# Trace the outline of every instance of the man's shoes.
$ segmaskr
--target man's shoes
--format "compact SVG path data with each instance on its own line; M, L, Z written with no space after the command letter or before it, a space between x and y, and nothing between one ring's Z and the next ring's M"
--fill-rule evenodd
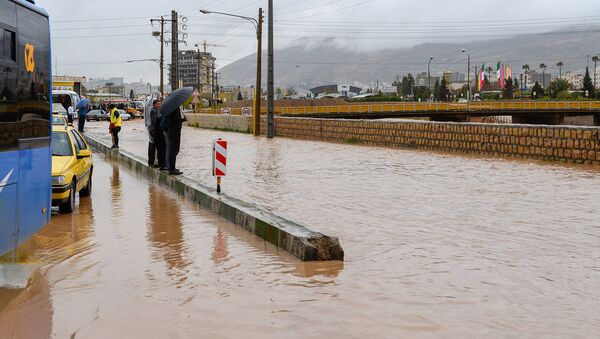
M177 169L173 170L175 171L169 171L169 174L172 175L179 175L183 174L183 172Z

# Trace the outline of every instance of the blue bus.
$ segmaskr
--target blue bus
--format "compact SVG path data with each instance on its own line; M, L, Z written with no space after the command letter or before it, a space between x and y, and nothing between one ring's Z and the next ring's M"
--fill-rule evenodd
M0 255L9 252L49 222L51 213L51 80L51 65L49 20L47 12L35 5L33 1L15 0L0 0Z

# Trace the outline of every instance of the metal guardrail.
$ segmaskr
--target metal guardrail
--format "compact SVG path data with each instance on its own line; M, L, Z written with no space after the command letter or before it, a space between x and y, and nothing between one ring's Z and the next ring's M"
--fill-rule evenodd
M529 101L510 101L457 103L412 102L369 104L352 104L337 106L309 106L287 107L275 107L275 114L297 115L301 116L307 114L325 114L372 113L395 112L435 112L439 111L448 112L498 111L513 111L532 110L537 111L570 110L577 111L584 110L588 111L593 110L600 110L600 101L547 101L543 102ZM202 109L199 113L210 114L222 114L221 109ZM231 115L242 115L241 108L230 108ZM266 108L262 108L260 112L266 114Z

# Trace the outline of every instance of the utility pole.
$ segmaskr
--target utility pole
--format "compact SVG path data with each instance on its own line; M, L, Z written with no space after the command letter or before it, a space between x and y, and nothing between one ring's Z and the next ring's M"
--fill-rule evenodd
M197 45L196 44L197 48L197 89L200 94L200 98L202 96L201 81L201 77L200 73L201 67L201 60L202 60L199 46Z
M253 136L260 136L261 112L262 88L261 89L262 75L262 33L263 15L263 11L260 7L258 11L257 36L257 69L255 89L254 113L253 118Z
M165 22L173 20L164 19L161 15L161 19L150 19L150 23L159 22L161 26L160 32L153 32L153 36L159 36L160 44L160 59L159 63L160 67L160 89L161 96L164 96L164 42L165 44L164 37L164 26Z
M221 75L221 73L217 72L215 74L215 86L216 100L218 104L219 96L219 75Z
M477 67L478 66L473 66L474 68L474 80L473 89L472 94L473 92L473 98L474 98L476 91L477 93L478 86L477 79L478 81L477 72L478 74Z
M470 54L465 51L467 50L463 49L462 48L462 52L467 54L468 58L467 73L468 94L467 99L467 104L471 99L471 94L470 75Z
M213 103L213 108L215 105L215 65L213 61L211 64L211 100Z
M273 0L269 0L268 3L269 8L268 21L268 89L268 101L267 124L267 138L273 138L275 133L274 128L274 71L273 48Z
M179 87L179 72L178 58L179 54L178 47L179 42L178 25L178 13L174 10L172 10L171 15L172 34L171 39L171 87L173 91Z

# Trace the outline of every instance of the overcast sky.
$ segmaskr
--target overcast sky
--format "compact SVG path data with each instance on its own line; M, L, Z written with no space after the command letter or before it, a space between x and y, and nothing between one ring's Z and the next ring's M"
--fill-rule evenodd
M456 42L503 37L521 33L532 33L568 27L583 29L589 25L600 25L600 0L575 0L557 3L546 0L421 0L417 1L391 0L275 0L275 48L282 48L298 42L315 44L335 37L338 44L351 48L368 49L406 47L425 42ZM186 38L187 46L180 44L180 49L191 48L205 40L212 44L218 44L227 47L209 47L220 67L256 51L256 40L253 26L244 20L217 15L202 15L199 8L256 17L260 6L267 11L267 0L223 0L219 1L191 0L158 1L136 0L105 0L101 1L79 0L37 0L37 4L45 8L51 15L53 51L53 61L59 74L83 76L90 78L119 76L130 82L138 81L158 83L158 66L152 62L127 63L126 60L158 58L160 45L150 32L159 28L150 24L149 18L170 17L171 10L177 10L180 16L187 18ZM166 60L170 60L170 46L165 46ZM266 21L263 48L266 49Z

